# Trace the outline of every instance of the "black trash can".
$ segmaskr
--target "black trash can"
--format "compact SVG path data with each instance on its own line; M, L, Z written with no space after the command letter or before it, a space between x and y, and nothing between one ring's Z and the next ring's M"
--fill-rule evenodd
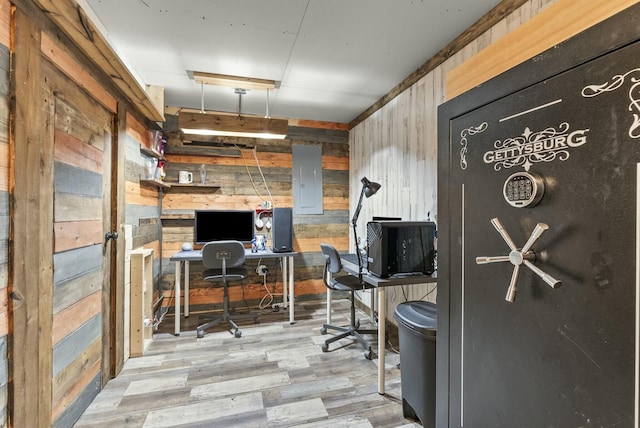
M403 416L411 419L420 421L424 427L435 428L436 351L437 309L434 303L419 301L410 301L399 304L396 308L394 315L398 325Z

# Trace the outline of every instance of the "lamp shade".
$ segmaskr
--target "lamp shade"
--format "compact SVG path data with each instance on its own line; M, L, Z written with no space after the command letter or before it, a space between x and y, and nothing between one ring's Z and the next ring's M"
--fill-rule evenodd
M380 188L381 186L380 184L375 182L371 182L365 177L364 176L361 180L362 185L363 183L363 188L365 196L368 198L375 194Z
M351 223L354 229L358 218L360 211L362 207L362 202L364 195L368 198L375 194L379 190L381 186L380 184L374 182L370 182L365 176L360 180L363 185L361 190L357 206ZM355 234L355 228L354 232Z

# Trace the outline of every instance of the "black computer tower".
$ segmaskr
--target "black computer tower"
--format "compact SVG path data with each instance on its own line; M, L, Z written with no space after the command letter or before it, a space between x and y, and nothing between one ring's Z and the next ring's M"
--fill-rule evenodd
M372 221L367 224L367 269L373 274L380 277L386 277L400 273L417 273L430 274L434 272L434 262L435 254L434 241L436 226L434 222L420 221Z
M272 213L272 248L273 252L289 252L293 251L293 216L291 208L273 208Z

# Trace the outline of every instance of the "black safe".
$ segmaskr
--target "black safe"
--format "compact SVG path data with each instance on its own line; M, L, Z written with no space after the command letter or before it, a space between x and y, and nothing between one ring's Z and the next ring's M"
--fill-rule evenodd
M640 226L640 44L637 24L640 20L640 5L636 5L494 79L439 107L438 186L438 270L437 427L638 427L639 378L640 284L639 266Z
M434 270L434 258L435 254L434 241L436 227L435 223L426 221L373 221L367 223L367 268L370 273L383 278L400 273L416 273L431 274Z

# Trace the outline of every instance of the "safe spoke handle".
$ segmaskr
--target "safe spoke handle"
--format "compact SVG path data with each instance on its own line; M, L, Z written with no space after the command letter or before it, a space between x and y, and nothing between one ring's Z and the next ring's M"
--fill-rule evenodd
M509 248L513 251L517 251L517 248L510 236L506 230L503 226L498 218L493 218L491 221L492 224L501 236Z
M517 288L517 280L519 272L519 265L515 265L512 274L510 282L505 299L506 300L511 303L513 303L515 299L515 296Z
M510 249L509 255L501 256L480 256L476 257L476 264L485 264L503 262L510 262L514 267L505 299L509 302L514 302L517 289L517 283L520 267L523 264L536 274L545 282L554 289L560 287L563 282L546 273L531 261L535 261L535 253L531 249L535 243L545 231L549 229L548 225L544 223L537 223L526 243L521 249L517 248L510 236L498 218L492 218L491 223Z
M547 224L543 223L538 223L535 228L528 240L520 251L523 254L527 253L531 248L540 236L549 228Z
M546 273L532 263L524 259L524 264L535 273L542 279L550 286L555 289L561 286L562 282L556 279L550 275Z
M484 264L500 262L508 262L509 260L509 256L482 256L480 257L476 257L476 263L479 264Z

